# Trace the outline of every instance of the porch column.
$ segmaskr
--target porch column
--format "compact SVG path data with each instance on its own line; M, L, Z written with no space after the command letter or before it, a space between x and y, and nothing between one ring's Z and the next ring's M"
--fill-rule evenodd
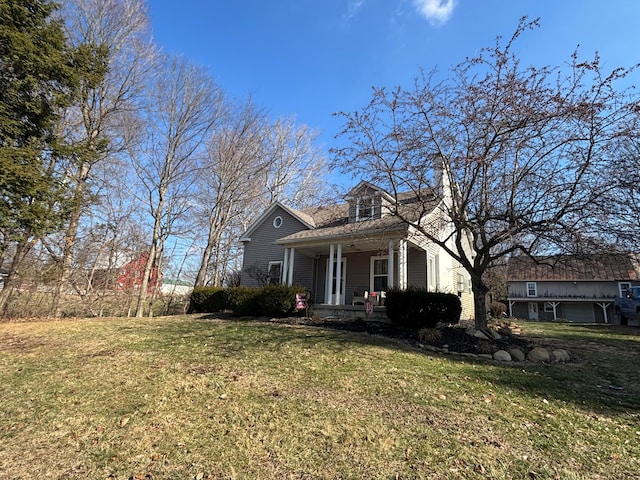
M398 271L399 275L398 282L398 288L402 290L407 289L407 243L406 239L400 239L398 242Z
M603 302L599 302L601 303L596 303L603 309L604 323L607 324L609 323L607 309L610 304L611 303Z
M289 255L288 270L287 281L287 285L290 286L293 284L294 260L295 252L295 248L290 248L289 251Z
M388 256L388 288L393 288L394 284L394 241L389 239Z
M285 248L284 251L284 255L282 267L281 278L281 283L283 284L287 284L288 282L288 277L289 255L289 248Z
M341 286L342 264L341 260L342 256L342 244L338 242L337 246L336 261L336 290L335 305L341 305Z
M325 304L332 304L332 280L333 276L334 254L335 254L334 250L334 246L332 243L330 246L326 276L325 299Z

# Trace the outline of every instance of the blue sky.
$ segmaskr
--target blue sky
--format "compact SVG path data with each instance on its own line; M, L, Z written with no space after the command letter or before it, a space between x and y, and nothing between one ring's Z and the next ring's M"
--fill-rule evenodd
M294 115L297 120L321 131L321 144L328 150L333 144L342 122L331 114L338 111L354 111L369 103L372 86L408 85L421 68L428 71L435 67L442 71L493 43L497 35L510 36L522 15L541 18L541 28L525 34L517 49L524 65L562 65L578 45L583 56L590 59L597 50L606 67L630 66L640 61L640 1L632 0L228 0L147 0L156 42L167 52L183 54L195 63L205 66L228 94L241 99L250 95L274 117ZM635 72L633 82L640 83Z

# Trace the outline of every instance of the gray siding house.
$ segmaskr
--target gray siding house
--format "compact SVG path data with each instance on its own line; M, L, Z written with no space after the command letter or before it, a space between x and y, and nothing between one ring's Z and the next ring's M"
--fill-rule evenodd
M640 266L635 256L614 254L600 254L581 257L577 256L515 257L510 259L507 270L508 306L510 315L533 320L565 320L574 322L615 324L620 322L615 313L614 298L623 295L630 286L640 284Z
M318 307L323 305L344 310L364 310L364 299L368 297L376 309L383 310L386 290L392 287L403 288L410 286L422 287L432 291L456 293L462 298L463 318L473 318L473 298L469 277L465 270L442 249L393 214L396 208L412 218L434 217L440 219L439 203L446 200L434 195L433 202L425 211L421 202L418 206L410 194L402 194L395 198L382 189L368 182L360 182L345 198L344 203L299 210L293 209L281 203L273 203L244 233L241 238L244 248L241 284L247 286L259 286L270 283L281 283L304 286L312 292L312 302ZM446 221L437 221L443 238L447 236L451 227Z

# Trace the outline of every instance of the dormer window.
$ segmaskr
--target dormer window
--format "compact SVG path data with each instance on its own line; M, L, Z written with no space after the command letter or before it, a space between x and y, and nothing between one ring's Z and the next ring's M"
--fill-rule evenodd
M356 207L356 221L360 221L369 220L375 218L375 197L371 196L372 197L362 197L357 200Z

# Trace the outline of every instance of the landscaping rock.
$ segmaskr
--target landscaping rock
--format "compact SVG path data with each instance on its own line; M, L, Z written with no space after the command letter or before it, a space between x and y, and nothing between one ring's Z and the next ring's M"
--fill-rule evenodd
M473 335L474 337L486 340L489 340L488 336L486 334L479 330L476 330Z
M565 363L570 361L570 355L566 350L562 349L556 349L551 352L551 357L553 361L553 362L560 363Z
M528 353L526 359L532 362L537 363L549 362L551 359L549 352L547 349L540 347L535 347Z
M526 357L524 353L521 349L517 348L512 348L508 350L508 351L512 358L512 360L520 362L524 361Z
M493 359L498 361L507 362L511 362L512 360L510 353L504 350L497 350L493 355Z
M496 331L491 328L490 328L487 330L489 335L495 340L499 340L502 338L500 334Z

